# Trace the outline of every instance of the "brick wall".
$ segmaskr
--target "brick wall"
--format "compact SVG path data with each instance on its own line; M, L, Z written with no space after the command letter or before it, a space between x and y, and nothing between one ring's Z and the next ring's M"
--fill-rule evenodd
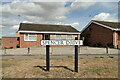
M118 44L118 48L120 48L120 31L119 31L115 33L117 34L115 35L116 37L116 46L115 46L116 48Z
M65 34L61 34L61 38L62 40L66 40L67 39L67 35ZM56 40L56 34L51 34L50 37L51 40ZM78 35L76 34L73 35L72 33L72 36L71 36L74 41L75 37L78 37Z
M84 44L87 43L88 43L88 45L92 46L97 43L101 43L102 45L103 46L104 46L111 43L113 44L113 34L112 30L106 28L93 23L88 27L88 28L81 33L81 37L82 37L86 38L84 40Z
M24 48L33 47L40 47L40 40L42 40L42 34L37 34L37 41L24 41L24 34L20 34L20 48Z
M8 47L6 48L14 47L14 49L17 45L18 43L19 45L19 40L18 42L17 37L3 37L2 40L2 47Z
M120 48L120 41L118 41L118 48Z
M24 34L20 34L20 48L24 48L33 47L40 47L40 40L42 40L42 34L37 34L37 41L24 41ZM57 37L56 36L55 34L53 35L54 34L50 35L50 39L53 40ZM61 35L62 39L66 39L66 35ZM76 37L79 35L73 35L74 40L75 38ZM58 46L57 45L57 47L58 47Z

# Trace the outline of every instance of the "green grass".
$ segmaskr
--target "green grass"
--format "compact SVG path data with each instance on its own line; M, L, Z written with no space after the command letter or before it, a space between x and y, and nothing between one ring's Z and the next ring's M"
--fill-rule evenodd
M72 56L68 56L68 58L72 58Z

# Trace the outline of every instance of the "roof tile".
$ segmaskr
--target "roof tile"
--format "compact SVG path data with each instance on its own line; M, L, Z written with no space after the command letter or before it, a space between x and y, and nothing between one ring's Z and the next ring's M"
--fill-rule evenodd
M48 31L53 32L51 31L56 32L80 32L74 28L70 25L59 25L45 24L40 24L26 23L21 23L18 31L22 30L23 31L46 31L50 32Z
M115 29L117 28L120 29L120 22L114 22L102 21L92 20L92 21L105 25Z

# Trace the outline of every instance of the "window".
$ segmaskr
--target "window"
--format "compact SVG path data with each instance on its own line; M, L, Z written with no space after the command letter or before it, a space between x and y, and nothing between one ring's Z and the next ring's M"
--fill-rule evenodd
M50 35L49 34L45 34L45 40L50 40Z
M24 37L24 41L36 41L36 36L37 38L36 34L25 34Z
M67 35L67 39L70 40L72 39L72 35Z
M50 40L50 35L48 34L43 34L42 36L42 40Z
M25 34L24 36L24 40L27 40L25 41L29 40L28 35L29 34Z
M56 40L61 40L61 35L56 35Z

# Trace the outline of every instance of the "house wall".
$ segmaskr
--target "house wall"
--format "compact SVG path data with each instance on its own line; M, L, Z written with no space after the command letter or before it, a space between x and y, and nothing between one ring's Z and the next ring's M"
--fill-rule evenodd
M118 48L120 48L120 39L118 42Z
M16 48L17 44L19 44L19 40L18 42L17 37L3 37L2 40L2 47L7 47L8 48L12 47Z
M84 44L88 45L93 46L97 43L99 43L103 46L106 46L108 44L113 44L113 34L112 30L106 28L96 24L92 23L93 24L89 25L89 27L84 30L81 34L81 37L84 37Z
M37 34L37 41L24 41L24 34L20 34L20 48L24 48L33 47L40 47L40 40L42 40L42 34ZM55 40L56 38L56 34L51 34L50 37L51 40ZM61 35L62 40L63 40L67 39L67 35ZM78 37L78 35L72 35L72 38L75 39L75 37Z
M120 49L120 31L116 33L118 33L118 46Z
M116 32L114 32L113 35L114 38L113 39L114 46L117 48L117 47L120 48L120 31Z
M16 36L19 37L20 37L20 33L18 32L16 32Z
M56 38L56 34L51 34L50 37L51 40L55 40ZM67 39L67 35L66 34L62 34L61 37L62 40L66 40ZM74 41L75 37L78 37L78 35L72 35L72 38Z
M24 34L20 34L20 48L24 48L33 47L40 47L40 40L42 40L42 34L37 34L37 41L24 41Z

